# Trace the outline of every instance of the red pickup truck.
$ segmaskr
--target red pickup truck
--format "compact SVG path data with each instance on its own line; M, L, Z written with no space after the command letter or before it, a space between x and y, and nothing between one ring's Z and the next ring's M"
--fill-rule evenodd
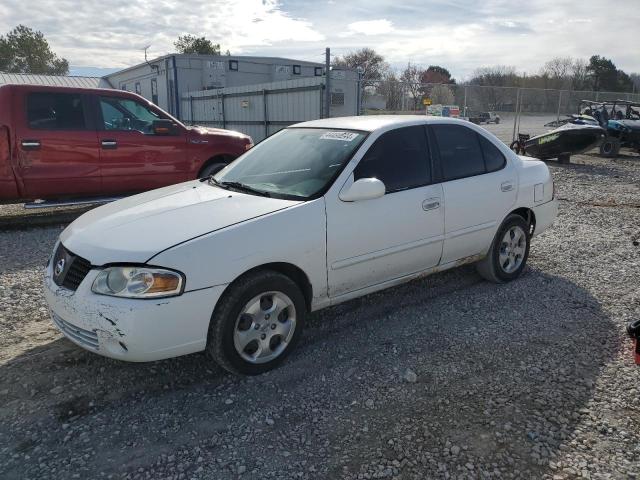
M0 203L23 202L37 199L59 201L78 199L122 196L210 175L252 147L251 137L236 132L210 128L186 126L139 95L119 90L17 85L2 85L0 89Z

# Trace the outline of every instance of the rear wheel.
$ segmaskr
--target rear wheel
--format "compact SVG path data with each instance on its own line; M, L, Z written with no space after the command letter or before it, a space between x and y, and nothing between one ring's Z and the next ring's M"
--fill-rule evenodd
M563 164L567 164L570 163L570 155L561 155L557 157L559 163Z
M233 284L216 306L210 325L207 346L207 351L212 358L224 368L233 373L247 375L256 375L275 368L293 349L298 341L305 323L306 311L305 300L298 286L289 278L279 273L271 271L263 271L250 274Z
M482 277L494 283L505 283L515 279L520 275L526 264L528 258L530 243L529 225L520 215L510 214L505 220L496 234L487 256L477 264L477 270Z
M609 137L604 140L600 146L600 154L605 157L611 158L613 157L617 157L620 149L620 142L617 138Z

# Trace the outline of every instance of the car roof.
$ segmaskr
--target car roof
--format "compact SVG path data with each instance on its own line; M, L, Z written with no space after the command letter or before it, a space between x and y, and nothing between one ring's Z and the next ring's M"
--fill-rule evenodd
M423 124L436 123L457 123L469 126L469 122L462 120L446 117L441 117L421 115L364 115L362 116L339 117L314 120L291 125L291 127L318 128L358 130L372 132L381 129L385 129L389 127L398 127Z

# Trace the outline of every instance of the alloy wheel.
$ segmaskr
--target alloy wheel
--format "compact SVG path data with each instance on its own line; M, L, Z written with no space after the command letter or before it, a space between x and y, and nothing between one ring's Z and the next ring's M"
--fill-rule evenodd
M245 361L255 364L265 363L274 360L286 349L294 334L296 326L296 311L294 303L285 293L274 291L262 293L251 299L243 308L235 323L234 332L234 345L237 352Z
M522 228L516 225L509 228L503 237L500 246L498 262L502 270L506 273L510 274L517 270L523 262L527 245L527 239L526 234Z

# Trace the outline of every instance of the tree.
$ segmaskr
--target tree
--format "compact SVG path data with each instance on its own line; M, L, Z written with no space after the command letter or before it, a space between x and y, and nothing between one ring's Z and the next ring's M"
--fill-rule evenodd
M455 96L453 92L449 86L445 84L437 84L432 87L429 95L431 99L433 104L437 104L448 105L455 103Z
M582 59L575 59L572 65L571 76L571 88L574 90L587 90L591 89L591 81L588 70L588 65L586 61Z
M400 79L405 85L411 95L413 102L413 110L417 110L421 95L421 79L423 71L416 66L409 63L402 73Z
M511 66L495 65L497 66L486 67L480 68L475 70L473 76L469 82L470 85L493 86L499 86L512 87L520 85L520 77L517 75L515 67Z
M43 34L23 25L18 25L5 36L0 36L0 71L14 73L44 74L55 75L68 75L69 64L66 59L58 57L51 49Z
M342 57L337 57L333 62L333 67L353 69L361 69L362 73L362 83L363 87L371 86L383 78L384 74L388 71L388 66L383 57L371 48L366 47L357 51L347 54Z
M378 84L377 92L385 98L386 106L386 110L400 110L402 105L402 98L404 90L401 81L393 71L389 70L383 74L383 78Z
M640 92L640 74L638 73L630 73L629 76L632 83L632 89L634 93L636 93Z
M571 81L571 74L574 61L571 57L556 57L545 63L539 75L544 79L544 87L547 88L561 89L570 87Z
M177 40L174 44L178 53L185 54L216 55L221 55L221 49L220 44L214 44L205 37L197 37L193 35L188 34L179 36Z
M593 78L593 89L597 91L613 91L617 90L617 69L611 60L597 55L590 57L588 68L587 69Z
M440 84L455 84L455 79L452 78L450 72L445 68L440 66L436 66L432 65L427 68L421 75L421 83Z

